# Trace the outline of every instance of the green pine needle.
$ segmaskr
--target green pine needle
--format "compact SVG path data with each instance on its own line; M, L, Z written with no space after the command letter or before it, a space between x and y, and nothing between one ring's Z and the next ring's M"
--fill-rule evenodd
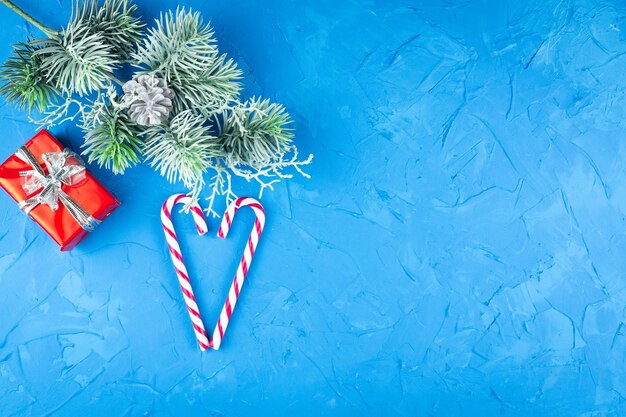
M149 72L158 74L166 80L169 86L175 83L182 84L190 79L197 79L199 74L203 74L210 70L218 54L213 31L209 24L205 26L199 13L185 10L185 8L178 8L175 13L171 11L161 15L160 19L156 20L156 28L150 28L144 41L133 56L139 66L147 67Z
M35 42L38 48L34 54L41 59L42 67L46 69L46 77L54 81L57 88L67 94L75 93L81 96L86 95L93 91L102 89L111 79L113 70L119 62L114 53L112 46L104 42L100 34L91 32L90 27L72 23L59 34L52 35L49 39L42 39Z
M255 168L261 168L278 160L292 149L293 132L287 127L291 122L290 116L281 104L272 103L268 100L252 98L245 103L237 105L217 118L218 133L218 139L223 151L227 166L244 165Z
M93 127L86 132L83 154L88 155L88 162L97 162L100 167L105 167L112 170L114 174L123 174L126 169L140 162L141 158L142 132L140 127L134 123L122 109L110 105L101 107L97 112L96 120L91 121Z
M242 73L233 60L228 58L223 54L217 58L206 72L197 74L197 78L191 78L179 84L174 87L176 94L174 101L174 108L178 111L191 108L200 110L207 114L219 110L238 97L241 89L240 83L236 81L242 78Z
M91 0L77 1L74 6L71 20L69 26L79 26L88 27L90 32L100 34L101 40L111 46L114 54L122 58L128 58L133 50L135 45L141 37L144 25L139 18L135 16L137 12L137 6L129 2L129 0Z
M205 118L191 111L185 111L175 116L170 122L169 126L163 125L151 127L146 130L146 140L144 148L145 155L150 164L172 183L182 181L187 188L197 188L199 184L203 183L203 174L212 164L212 159L219 154L218 144L205 125Z
M55 101L58 96L57 91L54 86L49 83L45 76L45 71L40 57L35 54L37 49L30 40L25 43L20 42L14 46L13 53L0 69L0 77L3 81L0 92L8 101L16 104L20 109L35 110L43 112L49 104Z

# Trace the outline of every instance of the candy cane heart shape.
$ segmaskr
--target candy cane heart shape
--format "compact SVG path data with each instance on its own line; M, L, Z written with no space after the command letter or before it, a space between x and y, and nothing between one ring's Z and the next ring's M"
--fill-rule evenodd
M208 349L210 345L193 291L187 270L185 266L180 248L171 218L172 208L178 204L190 204L190 210L196 225L199 234L202 235L206 233L208 229L202 210L197 204L192 203L192 199L184 194L177 194L168 198L162 206L161 215L161 219L164 232L174 266L176 271L183 295L196 336L199 346L202 351Z
M210 345L211 348L218 350L235 307L254 254L264 227L265 221L265 212L263 206L255 199L248 197L242 197L234 201L227 209L225 213L218 232L218 236L222 238L226 237L229 231L236 212L241 208L247 206L254 210L256 217L253 229L248 239L240 262L228 295L214 331Z

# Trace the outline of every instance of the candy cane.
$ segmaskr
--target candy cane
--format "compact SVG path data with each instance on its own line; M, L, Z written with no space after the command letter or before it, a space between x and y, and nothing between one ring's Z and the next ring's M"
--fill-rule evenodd
M183 295L196 336L199 346L202 351L208 349L210 345L192 288L187 270L184 264L183 259L171 218L172 208L177 204L188 204L192 203L192 199L184 194L176 194L167 199L162 207L161 214L161 219L164 232L174 266L176 271ZM202 235L206 233L208 229L204 216L201 209L196 203L190 205L190 210L193 217L199 234Z
M218 232L218 236L222 238L226 237L230 229L234 216L238 209L245 206L249 206L254 210L256 217L253 229L249 237L242 257L240 262L228 295L214 331L210 345L214 350L218 350L224 335L251 263L265 223L265 212L263 206L255 199L248 197L242 197L233 202L227 209L225 213Z

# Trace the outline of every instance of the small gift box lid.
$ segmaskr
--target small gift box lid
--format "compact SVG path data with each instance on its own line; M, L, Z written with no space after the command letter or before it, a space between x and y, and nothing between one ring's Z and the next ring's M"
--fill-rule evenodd
M90 232L83 228L63 204L59 202L58 208L55 212L47 204L39 204L28 213L64 251L71 250ZM89 171L85 169L85 179L78 184L70 186L62 184L60 188L85 211L98 221L102 221L121 204ZM32 166L14 153L0 167L0 185L15 201L19 203L29 198L24 188L23 172L33 170ZM46 130L42 130L29 140L24 146L35 158L46 174L48 174L43 158L44 153L64 152L65 147L61 144Z

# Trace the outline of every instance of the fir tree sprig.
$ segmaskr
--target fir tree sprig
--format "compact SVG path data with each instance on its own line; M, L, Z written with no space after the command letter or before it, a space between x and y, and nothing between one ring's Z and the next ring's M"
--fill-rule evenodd
M215 199L219 196L225 196L228 203L237 198L232 189L232 176L244 178L247 182L254 181L260 186L259 198L265 189L273 189L273 185L284 179L292 178L293 174L286 170L290 169L297 172L306 178L311 177L303 171L303 166L312 163L313 154L304 160L300 159L297 147L293 143L293 133L290 127L291 119L283 105L272 103L266 99L252 98L243 103L237 103L233 107L214 116L215 128L217 132L217 140L220 145L221 156L211 167L215 174L209 184L211 191L208 200L207 214L219 216L213 209Z
M148 128L145 132L146 139L144 149L145 155L151 166L155 167L171 183L181 181L188 188L197 190L204 182L203 177L206 170L212 166L212 160L220 154L219 146L215 139L205 125L205 118L189 109L175 116L168 125L155 126Z
M21 51L16 50L15 60L24 59L26 51L37 60L30 60L41 70L39 75L43 83L52 85L66 95L76 94L82 96L101 89L113 78L112 73L130 53L142 33L143 24L135 15L137 7L126 0L106 0L101 3L97 0L86 0L73 3L72 17L66 27L59 32L46 31L48 38L36 39L21 45ZM17 86L13 94L19 93Z
M76 94L83 96L97 90L103 89L112 79L112 72L120 62L114 53L113 47L105 42L100 34L92 32L90 27L82 25L76 22L72 22L59 33L51 36L47 39L40 39L33 41L38 48L34 54L41 59L42 65L46 70L46 78L52 81L59 90L68 95Z
M115 102L109 99L110 93L100 96L94 103L89 111L84 113L82 127L85 132L85 142L82 147L84 148L83 154L88 156L88 162L96 162L99 166L111 169L114 174L123 174L125 170L141 161L143 130L134 122L130 118L124 109L117 107Z
M179 111L190 108L197 109L206 115L223 110L226 107L239 96L241 88L239 81L243 74L232 59L227 59L226 55L222 54L214 60L208 70L192 75L194 76L183 75L185 81L181 83L177 83L174 87L176 94L174 101L174 110Z
M73 6L73 11L69 26L80 26L89 28L89 32L99 34L104 42L111 46L114 54L124 59L128 58L134 49L135 45L141 38L144 26L141 19L137 17L137 6L128 0L106 0L102 3L98 0L86 0L82 1L76 0Z
M182 84L190 79L195 79L210 70L218 53L213 31L209 24L204 24L200 14L181 7L174 12L169 11L156 20L156 27L150 28L144 41L139 47L133 57L138 66L146 68L150 73L156 74L165 79L168 85Z
M250 98L247 102L238 104L216 119L219 134L218 139L223 151L227 166L247 165L253 168L259 168L279 159L289 148L294 135L288 126L291 122L289 115L281 104L272 103L267 99Z
M4 81L0 89L0 94L4 95L8 101L14 103L21 109L25 109L29 111L36 110L42 113L58 96L58 90L51 84L50 84L45 76L45 69L42 63L41 57L36 55L37 47L28 40L27 42L14 45L13 53L0 69L0 78Z

